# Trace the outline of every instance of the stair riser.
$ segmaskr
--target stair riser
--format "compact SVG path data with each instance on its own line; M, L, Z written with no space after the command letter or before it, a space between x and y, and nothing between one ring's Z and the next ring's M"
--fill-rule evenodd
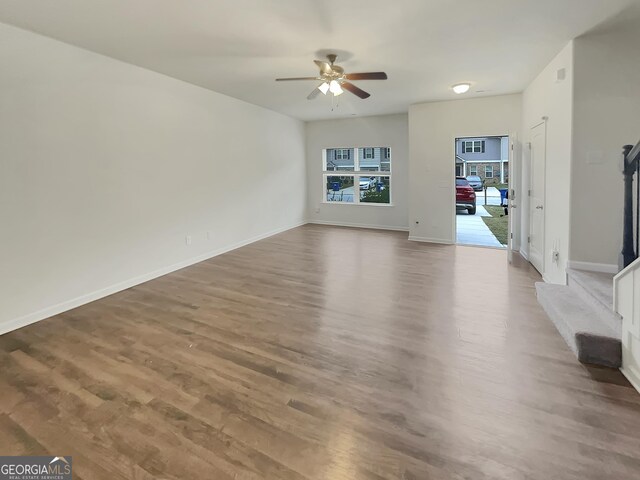
M617 368L621 367L622 351L621 341L604 337L599 337L582 333L577 333L575 337L578 359L581 363L602 365L613 368Z

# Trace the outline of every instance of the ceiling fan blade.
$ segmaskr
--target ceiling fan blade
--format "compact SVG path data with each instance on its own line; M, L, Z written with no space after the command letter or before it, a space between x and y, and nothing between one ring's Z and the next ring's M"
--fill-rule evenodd
M290 78L277 78L274 80L279 81L288 81L307 80L316 80L320 79L317 77L292 77Z
M321 73L324 74L329 74L333 72L331 65L327 62L316 60L314 60L315 64L319 67Z
M362 99L366 99L366 98L370 97L370 94L349 82L342 82L341 85L342 88L354 94Z
M345 77L349 80L385 80L388 78L386 72L368 72L364 73L354 73L346 74Z
M312 100L316 98L321 92L317 86L307 97L308 100Z

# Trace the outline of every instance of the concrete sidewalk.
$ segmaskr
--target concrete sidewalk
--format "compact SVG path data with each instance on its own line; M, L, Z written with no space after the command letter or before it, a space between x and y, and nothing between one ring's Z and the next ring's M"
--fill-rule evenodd
M483 216L491 216L481 205L477 205L476 215L470 215L461 211L457 212L456 218L457 236L456 242L459 244L484 246L491 247L506 248L506 246L501 244L487 226L482 219Z

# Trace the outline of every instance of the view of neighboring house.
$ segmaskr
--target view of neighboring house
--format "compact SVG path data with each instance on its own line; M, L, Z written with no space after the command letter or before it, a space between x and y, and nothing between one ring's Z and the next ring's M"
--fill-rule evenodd
M364 148L331 148L326 150L326 171L336 171L340 170L347 171L359 170L370 171L390 171L390 166L391 156L389 147L366 147ZM354 163L357 158L358 164Z
M508 183L509 166L508 162L509 156L509 144L508 137L473 137L471 138L460 138L456 140L456 176L468 176L473 175L478 176L487 184Z

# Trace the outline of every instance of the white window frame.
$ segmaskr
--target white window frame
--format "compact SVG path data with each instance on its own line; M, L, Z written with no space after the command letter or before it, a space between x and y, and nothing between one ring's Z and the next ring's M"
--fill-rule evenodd
M478 176L477 169L477 165L469 164L469 176Z
M493 173L494 175L493 169L493 165L485 165L485 173L484 177L487 178L494 178Z
M345 149L341 148L339 149L335 149L335 159L338 160L348 160L349 158L349 149Z
M364 147L363 150L363 159L375 159L375 147Z
M322 153L323 167L321 178L323 183L321 188L323 204L342 205L362 205L380 207L384 207L393 206L393 174L392 176L393 166L391 160L391 147L379 147L388 150L388 157L384 163L389 163L389 171L360 171L360 159L357 153L359 149L363 149L363 159L366 158L364 152L369 148L372 152L373 157L368 158L375 158L375 147L336 147L332 148L325 148ZM361 202L359 186L361 177L388 177L390 193L389 198L389 203ZM334 176L354 176L354 202L327 201L327 186L328 178ZM353 170L344 170L340 169L334 170L326 170L327 166L327 150L343 151L350 150L354 153L354 166Z
M483 150L485 150L486 146L482 145L486 142L483 140L462 140L462 153L483 153ZM470 144L470 150L466 149Z

